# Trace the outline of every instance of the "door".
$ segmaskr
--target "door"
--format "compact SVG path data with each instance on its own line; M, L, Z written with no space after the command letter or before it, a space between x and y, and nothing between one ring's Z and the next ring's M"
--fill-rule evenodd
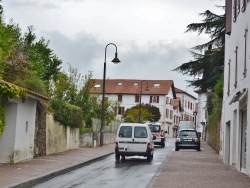
M240 167L241 171L244 171L246 167L246 146L247 130L247 110L242 110L241 113L242 114L241 119L241 149L240 156L241 154L240 159Z
M118 136L119 142L119 151L126 151L128 152L133 151L133 145L132 130L132 126L128 125L123 125L125 126L121 126L119 130Z
M149 128L148 130L145 126L135 126L134 129L134 133L133 137L134 135L133 150L135 152L146 152L147 148L147 144L150 140L150 136L148 132Z

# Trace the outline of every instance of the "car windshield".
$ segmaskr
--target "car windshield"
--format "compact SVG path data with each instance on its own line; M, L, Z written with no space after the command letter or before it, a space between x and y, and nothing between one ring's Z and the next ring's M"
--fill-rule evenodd
M194 131L181 131L180 134L180 136L196 136L196 132Z

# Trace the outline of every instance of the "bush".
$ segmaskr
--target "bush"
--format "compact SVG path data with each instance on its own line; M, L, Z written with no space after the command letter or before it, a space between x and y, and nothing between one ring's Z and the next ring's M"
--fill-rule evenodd
M82 116L82 112L81 108L74 105L72 105L61 100L57 100L53 99L49 102L51 106L54 111L54 117L56 121L58 121L64 125L67 125L74 128L80 128L82 125L82 120L83 120Z

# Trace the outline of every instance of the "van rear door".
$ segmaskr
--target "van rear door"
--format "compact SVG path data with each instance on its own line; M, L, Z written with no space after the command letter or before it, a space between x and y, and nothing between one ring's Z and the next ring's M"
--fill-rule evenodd
M133 137L132 139L133 131L133 126L131 125L123 125L125 126L121 126L118 134L119 140L119 151L123 151L132 152L133 150Z
M133 146L133 150L139 152L146 152L147 150L147 142L149 142L150 135L148 134L151 134L147 131L150 129L148 129L144 126L134 126L134 136L133 134L134 139Z

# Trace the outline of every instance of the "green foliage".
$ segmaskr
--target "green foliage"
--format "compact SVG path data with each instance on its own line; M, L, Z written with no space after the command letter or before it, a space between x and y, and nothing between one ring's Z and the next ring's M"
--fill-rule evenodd
M141 117L141 122L148 121L159 121L159 120L161 116L159 109L159 108L156 107L151 105L146 104L142 104L141 107L140 113ZM138 105L136 106L135 106L126 110L126 111L123 118L125 122L138 122L139 114L139 105Z
M0 82L0 136L3 133L5 124L6 123L5 110L5 106L8 99L18 98L22 96L22 97L26 97L26 95L25 91L21 88L18 87L14 85L10 85L6 83Z
M195 60L187 62L176 68L173 70L184 74L182 75L187 75L195 77L196 79L188 81L190 85L199 88L205 92L210 89L211 90L216 85L217 81L221 76L223 74L224 58L225 31L225 14L221 15L216 15L208 10L203 13L199 15L206 18L200 23L193 23L188 25L186 32L198 32L198 36L202 33L208 34L211 40L207 43L196 46L191 49L196 51L190 51ZM202 50L206 50L205 55L201 54ZM225 7L219 7L224 8Z
M214 88L214 92L221 100L223 98L223 94L224 80L224 74L222 74L220 79L217 80L217 83Z
M93 131L92 127L87 127L83 126L81 127L80 128L80 132L83 133L88 133L93 132Z
M208 141L210 145L214 148L217 153L219 153L220 147L220 129L221 115L222 109L221 104L221 100L218 98L217 97L214 101L214 105L213 108L210 113L208 120L208 126L207 130L210 136L210 138Z
M4 130L5 124L6 124L5 109L5 102L1 96L0 99L0 136L1 136Z
M64 125L67 125L74 128L80 128L82 125L82 112L81 108L78 107L65 102L65 101L53 99L50 102L50 104L52 108L54 111L54 117L56 121L58 121Z

